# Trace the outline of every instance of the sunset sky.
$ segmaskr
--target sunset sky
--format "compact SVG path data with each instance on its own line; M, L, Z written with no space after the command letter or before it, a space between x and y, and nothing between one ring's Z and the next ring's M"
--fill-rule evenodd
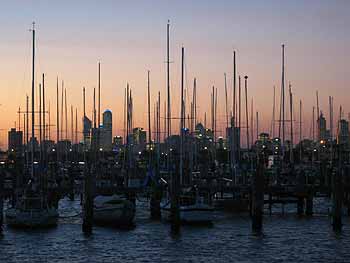
M225 123L224 72L228 73L228 86L231 93L232 81L232 53L234 48L237 52L238 74L249 76L248 84L249 102L254 99L254 112L259 110L261 130L269 131L271 121L273 84L279 92L281 80L281 43L286 44L286 79L291 82L294 95L295 115L298 115L299 99L303 100L303 134L309 137L312 108L316 103L315 92L319 90L321 107L328 119L328 95L334 95L335 116L339 115L339 105L343 106L347 118L349 110L350 56L350 1L317 1L227 1L164 1L54 1L2 1L0 11L0 86L1 90L0 105L0 148L7 147L7 131L18 119L16 112L19 106L25 108L25 94L30 94L31 84L31 35L29 31L32 21L36 22L37 38L36 81L38 85L42 73L46 74L47 99L51 107L51 123L55 124L56 76L64 80L68 98L68 104L78 108L80 121L82 116L82 86L87 88L87 114L91 117L93 87L97 87L97 63L101 61L102 109L110 109L113 113L113 135L122 134L123 102L124 89L128 81L134 93L135 126L146 127L147 113L147 70L151 70L151 84L152 100L155 101L159 89L164 101L166 84L166 22L170 19L171 63L171 84L173 116L178 116L180 87L181 46L185 46L186 76L186 87L191 91L194 76L197 80L199 118L203 121L205 110L209 121L210 94L212 85L218 88L218 126L222 131ZM176 133L178 125L174 120L173 126Z

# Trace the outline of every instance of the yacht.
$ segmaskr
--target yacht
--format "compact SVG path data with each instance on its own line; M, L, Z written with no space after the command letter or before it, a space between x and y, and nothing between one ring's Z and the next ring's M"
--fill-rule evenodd
M99 195L94 198L93 220L97 224L104 224L116 226L125 226L132 225L134 220L135 214L135 204L129 200L123 197L117 195L113 195L107 196Z
M214 210L213 206L207 203L204 197L199 195L198 190L194 188L195 189L188 189L183 192L180 196L179 201L179 209L180 219L181 223L188 224L192 224L211 223L214 219ZM161 205L162 212L166 219L170 220L171 204L169 200Z
M17 197L14 207L8 208L5 212L6 223L10 226L14 227L29 228L51 227L57 225L58 218L58 214L56 206L52 206L47 202L47 198L43 194L36 191L32 191L31 189L26 189L22 195Z

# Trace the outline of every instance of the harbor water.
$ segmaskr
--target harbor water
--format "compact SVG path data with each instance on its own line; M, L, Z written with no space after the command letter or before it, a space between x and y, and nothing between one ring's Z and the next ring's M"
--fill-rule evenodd
M148 207L146 202L138 202L134 228L125 230L103 227L94 227L92 236L88 237L81 232L80 205L78 200L73 202L65 199L60 201L60 219L57 227L44 230L22 230L12 229L5 226L3 233L0 237L0 262L149 262L315 262L350 262L350 218L344 217L343 221L344 225L342 233L333 233L330 217L326 214L328 209L322 201L321 207L315 202L315 215L311 217L298 217L294 211L295 207L287 207L283 216L280 206L275 206L271 216L265 213L263 231L262 235L254 235L251 230L251 222L248 215L234 215L216 211L216 219L212 226L183 226L179 235L175 236L170 233L170 225L166 222L154 222L149 219Z

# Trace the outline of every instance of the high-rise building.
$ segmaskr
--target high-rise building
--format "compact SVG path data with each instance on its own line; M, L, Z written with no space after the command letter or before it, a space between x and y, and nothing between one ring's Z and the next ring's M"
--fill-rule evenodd
M112 113L110 110L106 110L103 114L103 126L101 130L101 148L103 148L103 150L110 151L112 150Z
M326 140L327 138L326 121L325 116L324 118L322 111L318 120L319 137L319 140Z
M19 152L22 150L23 142L23 132L21 131L17 131L16 128L11 128L11 129L8 133L8 150L10 151L14 151Z
M343 119L339 121L338 141L338 144L347 145L349 144L349 122Z
M133 131L133 143L137 145L145 145L146 143L146 131L143 130L143 128L134 128Z
M84 116L83 121L83 133L84 139L83 141L86 148L87 149L89 149L91 142L91 131L92 123L90 119L88 117Z

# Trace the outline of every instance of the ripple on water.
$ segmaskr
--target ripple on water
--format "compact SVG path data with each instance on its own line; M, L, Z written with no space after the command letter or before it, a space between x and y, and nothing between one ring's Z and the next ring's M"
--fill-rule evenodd
M342 234L335 234L330 224L330 219L326 216L317 216L309 218L299 218L293 214L265 216L263 235L254 235L251 231L251 223L248 216L234 216L218 212L213 227L195 227L183 226L179 236L173 237L170 232L170 227L166 222L159 223L148 220L148 212L144 204L137 210L136 227L128 231L95 226L93 236L87 237L82 234L80 216L73 217L81 212L79 201L70 202L64 199L60 205L61 218L57 227L52 229L30 231L16 230L5 227L3 236L0 236L0 262L160 262L249 262L312 262L319 261L332 262L336 261L343 262L350 259L350 231L346 220ZM294 209L286 206L286 212Z

